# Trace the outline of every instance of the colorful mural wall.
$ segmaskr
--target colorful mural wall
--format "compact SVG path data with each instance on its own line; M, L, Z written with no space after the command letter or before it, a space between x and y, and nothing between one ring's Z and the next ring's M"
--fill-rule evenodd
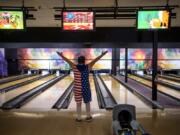
M108 53L99 61L94 65L93 69L111 69L112 50L110 49L100 49L102 48L94 49L90 48L84 49L64 49L46 48L39 48L35 49L31 48L23 48L18 50L18 56L20 68L42 69L69 69L69 65L61 59L56 52L59 51L59 52L63 52L64 56L71 60L75 63L77 63L77 60L78 56L84 55L86 58L86 63L90 62L92 60L98 56L102 53L102 51L108 50Z

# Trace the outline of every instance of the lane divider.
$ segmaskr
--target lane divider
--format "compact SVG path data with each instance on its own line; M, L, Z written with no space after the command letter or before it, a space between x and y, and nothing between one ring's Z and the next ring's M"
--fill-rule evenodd
M16 97L4 103L1 108L5 110L13 109L15 108L19 108L31 100L36 96L37 96L41 93L43 92L56 83L60 80L64 78L64 77L68 75L66 74L64 75L62 75L58 77L56 77L42 84L41 85L34 88L24 93L23 93Z
M43 75L30 80L25 81L11 86L3 88L4 89L0 89L0 93L5 93L20 87L31 83L46 77L50 74L46 74L48 75Z
M152 104L153 109L158 109L156 108L163 110L164 110L164 107L157 102L156 101L152 101L152 100L146 97L137 90L134 88L125 83L119 79L115 76L112 75L112 77L120 83L124 85L127 89L131 90L133 93L142 98L139 99L143 98L144 99L143 102L145 99L145 104L146 102L148 106L150 102L151 106Z
M57 101L52 107L52 109L59 109L57 110L62 109L67 109L72 99L73 93L73 88L74 82L72 82L60 97Z
M180 86L173 84L171 84L167 82L161 80L157 80L157 83L161 85L164 85L165 86L173 89L180 92ZM138 77L139 77L143 79L145 79L149 81L153 81L152 80L150 77L141 76L143 75L131 74Z
M113 109L114 106L118 104L117 103L113 96L112 95L110 91L107 87L104 82L100 76L101 75L96 75L97 81L99 85L100 89L100 92L104 101L105 105L105 109L109 110L107 109Z
M166 79L177 82L178 83L180 83L180 79L179 79L175 77L171 77L163 75L158 75L158 77Z
M105 101L104 100L100 89L101 89L97 81L96 75L93 75L94 82L95 86L95 89L97 94L95 95L97 95L98 103L100 109L104 109L105 107Z
M174 99L175 100L179 102L180 102L180 99L173 96L162 91L158 90L158 92L167 96ZM142 84L143 85L147 87L152 88L152 87L146 84L142 83L139 81L131 77L128 77L131 79L137 82ZM163 85L165 84L160 84ZM138 76L137 75L137 77L138 77ZM140 76L140 78L141 78L141 77ZM142 79L143 79L143 78L142 77Z
M14 81L26 78L27 77L35 76L37 74L33 74L27 75L29 74L25 74L23 75L15 76L15 77L8 79L9 78L0 80L0 84L8 83Z

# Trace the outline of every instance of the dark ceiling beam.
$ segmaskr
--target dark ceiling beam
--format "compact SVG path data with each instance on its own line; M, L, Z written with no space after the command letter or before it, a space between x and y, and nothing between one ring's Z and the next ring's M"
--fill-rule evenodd
M107 14L108 13L100 13L96 12L95 15L96 20L100 20L115 19L136 19L137 15L136 13L127 13L129 12L125 13L121 13L121 12L115 15L117 16L114 18L114 12L111 12ZM54 16L55 20L61 20L61 16L62 18L61 14L55 14ZM174 19L176 18L176 13L171 13L171 18Z
M163 9L167 8L166 4L165 6L160 5L158 6L124 6L122 7L118 6L118 9L132 9L136 10L141 9ZM114 7L66 7L66 10L74 10L72 9L76 10L77 9L82 10L93 9L91 10L106 9L114 9ZM169 10L170 9L179 8L179 5L168 5ZM62 7L55 7L52 9L56 9L54 10L58 9L62 10L64 8Z
M179 5L174 5L156 6L139 6L123 7L119 7L118 4L118 0L115 0L115 6L113 7L65 7L66 11L76 10L81 11L87 10L94 11L96 19L102 19L100 20L107 19L135 19L136 17L137 11L140 9L167 9L171 10L171 18L176 18L176 13L173 13L172 10L176 8L179 8ZM59 12L63 11L64 8L62 7L54 7L55 12ZM61 20L61 13L54 15L56 21L57 20Z

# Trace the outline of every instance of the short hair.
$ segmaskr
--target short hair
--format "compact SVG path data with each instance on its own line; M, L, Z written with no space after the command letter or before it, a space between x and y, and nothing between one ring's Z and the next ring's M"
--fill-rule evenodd
M78 59L78 64L85 64L85 56L79 56Z

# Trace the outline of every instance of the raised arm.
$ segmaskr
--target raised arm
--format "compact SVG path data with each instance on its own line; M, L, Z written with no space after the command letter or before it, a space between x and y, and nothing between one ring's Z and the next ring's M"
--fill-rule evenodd
M96 62L104 56L108 51L104 51L106 52L102 52L102 54L93 60L88 64L90 68L92 68Z
M71 67L76 64L74 64L74 63L64 56L62 52L57 52L58 55L62 57L62 59L68 63Z

